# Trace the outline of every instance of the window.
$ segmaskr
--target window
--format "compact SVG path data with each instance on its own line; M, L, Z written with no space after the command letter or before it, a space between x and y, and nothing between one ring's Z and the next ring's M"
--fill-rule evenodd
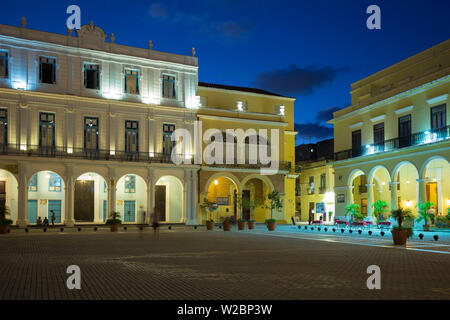
M308 194L314 194L315 190L314 192L314 176L310 176L309 179L309 183Z
M321 194L325 193L326 187L326 174L322 174L320 177L320 192Z
M41 154L46 155L53 155L55 146L55 114L41 112L39 115L39 143Z
M374 144L374 151L375 153L384 151L384 123L380 123L373 126Z
M361 142L361 130L357 130L352 132L352 155L353 157L357 157L361 155L362 153Z
M176 97L176 83L175 78L174 76L164 75L163 74L162 93L163 98L168 98L175 99Z
M99 135L98 126L98 118L90 117L85 117L84 132L84 149L87 150L98 150L98 133Z
M28 188L30 192L37 192L38 190L38 179L37 174L34 174L31 178L29 182L29 188Z
M0 147L1 145L4 151L7 147L8 143L8 126L7 113L7 109L0 109Z
M407 147L411 145L411 115L405 115L407 116L400 117L398 120L398 126L399 146L400 148Z
M176 141L172 141L171 138L172 134L175 130L175 125L171 124L163 124L163 151L164 155L169 156L171 155L173 147L174 147Z
M138 141L139 136L138 127L138 121L126 120L125 123L125 150L127 154L134 154L139 152Z
M135 193L136 191L136 176L134 175L127 175L126 177L125 175L124 192L127 193Z
M54 58L40 57L39 64L39 78L41 83L53 84L56 83L56 59Z
M91 64L85 64L84 67L84 84L85 88L92 89L99 89L99 73L100 73L99 69L99 65Z
M138 95L139 93L139 71L126 69L125 72L125 93Z
M0 78L8 78L8 52L4 51L0 51Z
M103 193L107 193L107 185L105 181L104 180Z
M61 179L58 175L54 173L50 173L49 184L49 191L52 192L61 192Z
M444 128L447 126L446 121L446 104L442 105L431 108L431 128L432 130L436 130Z

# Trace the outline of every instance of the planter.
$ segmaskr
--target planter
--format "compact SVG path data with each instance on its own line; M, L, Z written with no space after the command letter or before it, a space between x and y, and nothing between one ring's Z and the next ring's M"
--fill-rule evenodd
M406 245L407 239L408 231L404 230L391 230L392 235L393 239L394 245Z
M213 230L214 226L214 221L207 221L206 224L207 230Z
M119 224L111 224L110 227L111 232L117 232L119 227Z
M244 221L238 221L238 230L245 230L245 228L246 222Z
M268 223L267 221L267 227L269 231L274 231L276 227L276 222L269 221Z
M224 231L231 231L231 223L229 222L225 222L225 221L222 223Z
M5 224L1 225L0 226L0 234L7 234L8 232L9 225Z
M254 221L248 221L248 229L251 230L255 229L255 226L256 222Z
M430 225L425 225L424 223L423 228L424 231L429 231L430 229Z

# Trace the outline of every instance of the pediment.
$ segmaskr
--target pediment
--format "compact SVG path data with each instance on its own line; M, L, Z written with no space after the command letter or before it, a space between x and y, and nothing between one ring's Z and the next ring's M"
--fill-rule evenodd
M104 48L105 40L107 36L103 30L99 27L94 25L92 21L89 25L83 25L77 32L77 36L79 39L79 46L81 47L98 50L103 50Z

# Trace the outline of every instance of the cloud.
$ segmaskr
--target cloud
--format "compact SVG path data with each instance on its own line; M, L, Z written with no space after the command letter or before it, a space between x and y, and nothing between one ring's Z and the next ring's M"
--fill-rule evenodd
M322 110L318 111L316 118L317 121L321 122L325 122L329 120L333 119L333 113L341 109L337 107L329 107L329 108Z
M321 139L332 138L333 136L333 128L328 127L319 123L307 123L303 124L295 124L295 131L299 131L297 137L300 138L306 138Z
M261 88L278 93L289 95L297 94L304 95L308 95L312 94L314 90L328 83L331 83L336 78L338 74L349 69L346 67L338 69L328 66L320 68L313 65L303 68L294 64L282 69L275 70L261 73L257 76L256 85Z
M249 31L251 26L247 25L241 24L235 21L227 21L219 26L219 30L224 36L232 38L239 38L246 35Z

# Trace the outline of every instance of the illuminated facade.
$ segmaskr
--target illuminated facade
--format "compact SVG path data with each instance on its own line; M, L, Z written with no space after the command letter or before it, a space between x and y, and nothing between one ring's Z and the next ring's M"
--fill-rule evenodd
M351 89L352 105L334 113L334 119L329 122L334 124L335 138L335 161L333 165L335 172L336 216L345 216L345 206L351 203L359 204L363 213L371 217L373 210L372 206L377 200L386 201L390 209L401 207L409 207L417 214L416 204L428 201L432 201L434 213L438 215L445 215L450 205L450 181L447 177L450 173L450 135L449 124L450 116L448 111L450 84L450 39L414 56L352 84Z
M161 208L162 221L196 224L196 184L198 165L175 165L169 160L173 145L169 135L178 127L192 132L196 118L195 105L198 79L198 58L155 51L150 41L148 50L116 44L114 35L107 36L102 29L92 23L65 35L61 35L28 29L24 20L21 27L0 25L0 186L1 200L10 210L10 216L16 225L25 226L55 215L55 222L71 226L77 223L103 223L112 211L119 211L124 223L148 222L153 207ZM185 145L179 153L190 157L193 151Z
M199 83L198 94L202 106L198 110L198 119L202 121L203 132L213 128L223 131L223 139L227 139L226 129L241 129L245 131L254 128L258 134L260 129L267 129L269 138L268 145L276 144L279 148L278 170L277 174L263 175L260 169L264 167L259 158L255 164L250 164L248 160L253 145L256 149L259 142L253 144L250 132L245 140L245 164L229 164L219 165L215 164L209 165L203 162L199 175L199 206L205 198L218 204L218 209L212 218L219 222L221 218L233 216L237 218L249 219L251 215L250 210L239 210L239 199L246 198L252 201L256 198L268 205L267 194L273 191L279 191L283 202L283 208L279 211L274 211L272 217L282 223L290 222L291 217L295 216L295 182L297 176L294 171L295 164L294 103L295 99L281 96L261 90L203 83ZM254 210L254 219L258 222L263 222L271 217L271 211L260 206ZM204 209L198 209L198 221L205 221L207 217ZM278 141L271 141L271 129L279 130ZM223 152L223 157L227 157L227 151L225 146ZM233 156L237 160L237 151Z

